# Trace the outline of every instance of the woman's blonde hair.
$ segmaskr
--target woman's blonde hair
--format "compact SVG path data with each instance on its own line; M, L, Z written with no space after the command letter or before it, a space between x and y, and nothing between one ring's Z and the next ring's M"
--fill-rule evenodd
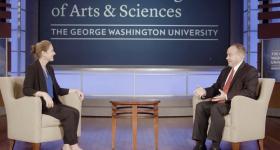
M47 40L42 40L44 41L41 41L31 46L31 52L33 55L35 59L39 59L41 56L42 51L45 51L46 52L52 44L51 43L51 42Z

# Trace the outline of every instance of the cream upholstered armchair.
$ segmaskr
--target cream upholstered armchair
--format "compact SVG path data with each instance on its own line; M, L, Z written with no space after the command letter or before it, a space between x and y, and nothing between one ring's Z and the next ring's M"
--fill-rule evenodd
M225 116L225 125L223 133L223 141L227 141L232 143L232 149L238 150L240 146L240 142L242 142L254 140L258 140L259 148L263 150L263 140L265 136L265 131L266 117L269 101L274 87L275 79L264 78L260 78L257 90L258 97L257 100L242 96L235 96L232 100L231 105L231 109L228 115ZM199 97L193 96L193 117L195 117L195 108L196 104L202 101Z
M10 144L10 150L13 149L14 144L15 140L18 140L33 143L33 149L40 149L40 143L62 139L63 137L63 130L60 126L60 121L53 117L46 115L42 114L42 104L40 98L36 97L32 97L24 96L22 92L24 77L0 77L0 87L3 99L6 112L7 119L8 137ZM63 104L74 107L81 112L81 102L79 99L77 94L71 93L60 98ZM81 120L79 123L77 134L79 137L81 134Z

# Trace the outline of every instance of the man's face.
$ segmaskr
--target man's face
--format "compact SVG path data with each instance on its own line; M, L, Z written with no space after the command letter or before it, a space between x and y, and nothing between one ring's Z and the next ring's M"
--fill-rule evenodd
M245 57L243 53L242 55L242 51L241 53L235 46L232 46L228 48L227 51L227 55L226 59L228 63L228 66L233 67L234 67L242 61L243 61Z

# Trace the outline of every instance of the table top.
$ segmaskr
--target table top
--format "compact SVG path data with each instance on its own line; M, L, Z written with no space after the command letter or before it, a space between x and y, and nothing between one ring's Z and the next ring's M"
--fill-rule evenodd
M138 100L140 101L136 100L132 100L134 101L111 101L109 102L113 104L111 105L157 105L161 102L158 100Z

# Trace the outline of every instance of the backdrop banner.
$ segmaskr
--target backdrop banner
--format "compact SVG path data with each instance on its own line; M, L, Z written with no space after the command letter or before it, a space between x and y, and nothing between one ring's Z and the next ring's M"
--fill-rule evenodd
M263 77L268 78L275 78L276 80L276 82L280 82L280 38L275 38L273 39L266 39L262 40L263 60Z
M226 65L226 50L229 45L230 32L230 1L226 0L39 0L39 39L42 40L46 39L51 40L57 54L54 64L59 65L160 65L183 66L222 66Z

